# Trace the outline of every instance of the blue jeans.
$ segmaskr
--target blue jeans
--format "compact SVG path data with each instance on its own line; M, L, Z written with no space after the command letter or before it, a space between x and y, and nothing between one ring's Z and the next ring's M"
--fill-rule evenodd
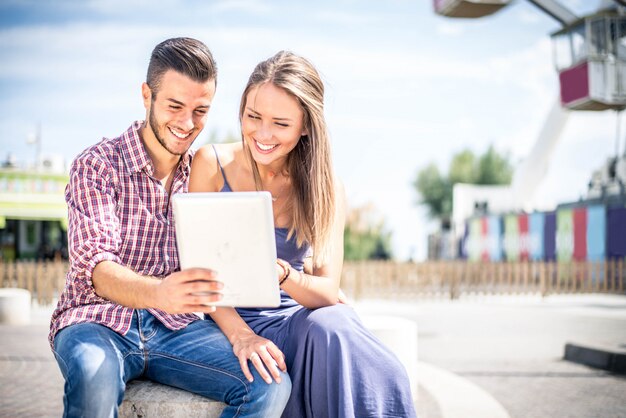
M122 402L127 381L140 377L182 389L228 404L221 417L279 417L287 403L291 390L291 382L287 373L281 373L281 384L267 384L249 363L255 379L252 383L247 381L229 342L214 322L199 320L178 331L170 331L146 310L136 310L128 333L123 336L102 325L91 323L76 324L63 329L54 338L54 353L65 380L64 417L117 417L118 407Z

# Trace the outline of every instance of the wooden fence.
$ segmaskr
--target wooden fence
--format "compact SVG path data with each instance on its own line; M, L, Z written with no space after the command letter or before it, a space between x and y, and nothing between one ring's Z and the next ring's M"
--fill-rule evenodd
M460 261L409 263L381 262L345 262L341 287L352 299L375 298L388 298L443 297L455 299L464 294L539 294L544 295L570 293L625 293L626 267L624 259L618 261L557 263L553 262L487 263L475 263ZM59 261L41 262L28 261L0 262L0 287L16 287L28 289L39 304L44 305L50 304L57 298L64 286L68 263Z
M28 261L6 262L0 261L0 288L9 287L25 288L31 292L33 300L42 305L49 305L57 298L60 292L64 288L66 273L68 269L68 263L63 261Z
M576 293L613 293L624 294L626 273L624 259L616 261L558 263L554 262L478 263L458 261L411 263L377 262L345 262L342 280L342 289L355 300L365 298L409 298L434 296L455 299L464 294L540 294L544 296L551 294Z

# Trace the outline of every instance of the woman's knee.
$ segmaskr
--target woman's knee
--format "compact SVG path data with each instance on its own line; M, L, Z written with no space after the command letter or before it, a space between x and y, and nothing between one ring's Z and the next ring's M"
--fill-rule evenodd
M316 309L310 312L306 320L311 331L317 334L331 335L354 331L354 322L357 318L352 308L342 304L339 304Z

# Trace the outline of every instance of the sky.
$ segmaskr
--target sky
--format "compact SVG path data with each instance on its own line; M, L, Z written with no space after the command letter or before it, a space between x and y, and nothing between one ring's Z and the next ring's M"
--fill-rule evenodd
M152 47L168 37L191 36L204 41L212 51L218 65L218 87L206 127L193 148L205 143L211 135L239 137L238 106L242 90L255 65L282 49L299 53L314 63L326 85L325 113L330 132L336 173L345 186L349 207L371 205L392 235L393 252L396 259L423 259L426 255L426 235L437 227L428 217L412 184L419 170L433 161L445 173L453 155L467 148L480 155L491 145L518 165L529 152L553 103L558 99L558 76L553 66L550 34L560 28L558 23L527 2L519 0L491 16L473 20L444 18L433 13L431 0L321 0L317 2L237 0L106 0L0 0L0 161L11 155L24 165L34 162L37 147L26 142L41 128L41 154L70 161L85 148L104 137L118 137L133 121L145 118L140 93ZM591 173L615 153L617 114L606 112L572 112L558 143L543 182L535 193L543 209L584 197ZM590 13L600 3L593 0L562 0L563 4L579 15Z

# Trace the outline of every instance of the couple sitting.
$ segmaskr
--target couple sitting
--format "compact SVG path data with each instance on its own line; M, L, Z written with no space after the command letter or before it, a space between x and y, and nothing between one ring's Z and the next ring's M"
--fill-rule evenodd
M212 55L204 44L188 37L165 40L153 50L142 92L147 120L133 123L120 137L103 140L80 154L73 163L66 192L69 215L70 268L65 287L51 321L50 343L65 380L64 417L116 417L127 382L140 376L226 403L222 417L401 417L415 415L406 373L396 358L364 328L353 310L341 302L339 282L342 265L344 216L342 188L335 181L330 156L330 146L323 111L324 86L315 68L304 58L282 51L255 67L242 96L240 110L242 142L202 148L194 155L190 147L203 128L215 93L217 70ZM221 298L219 276L206 269L180 270L169 198L173 193L246 191L265 190L272 194L277 250L277 277L281 290L281 306L273 309L214 308L207 305ZM206 320L193 312L206 312Z

